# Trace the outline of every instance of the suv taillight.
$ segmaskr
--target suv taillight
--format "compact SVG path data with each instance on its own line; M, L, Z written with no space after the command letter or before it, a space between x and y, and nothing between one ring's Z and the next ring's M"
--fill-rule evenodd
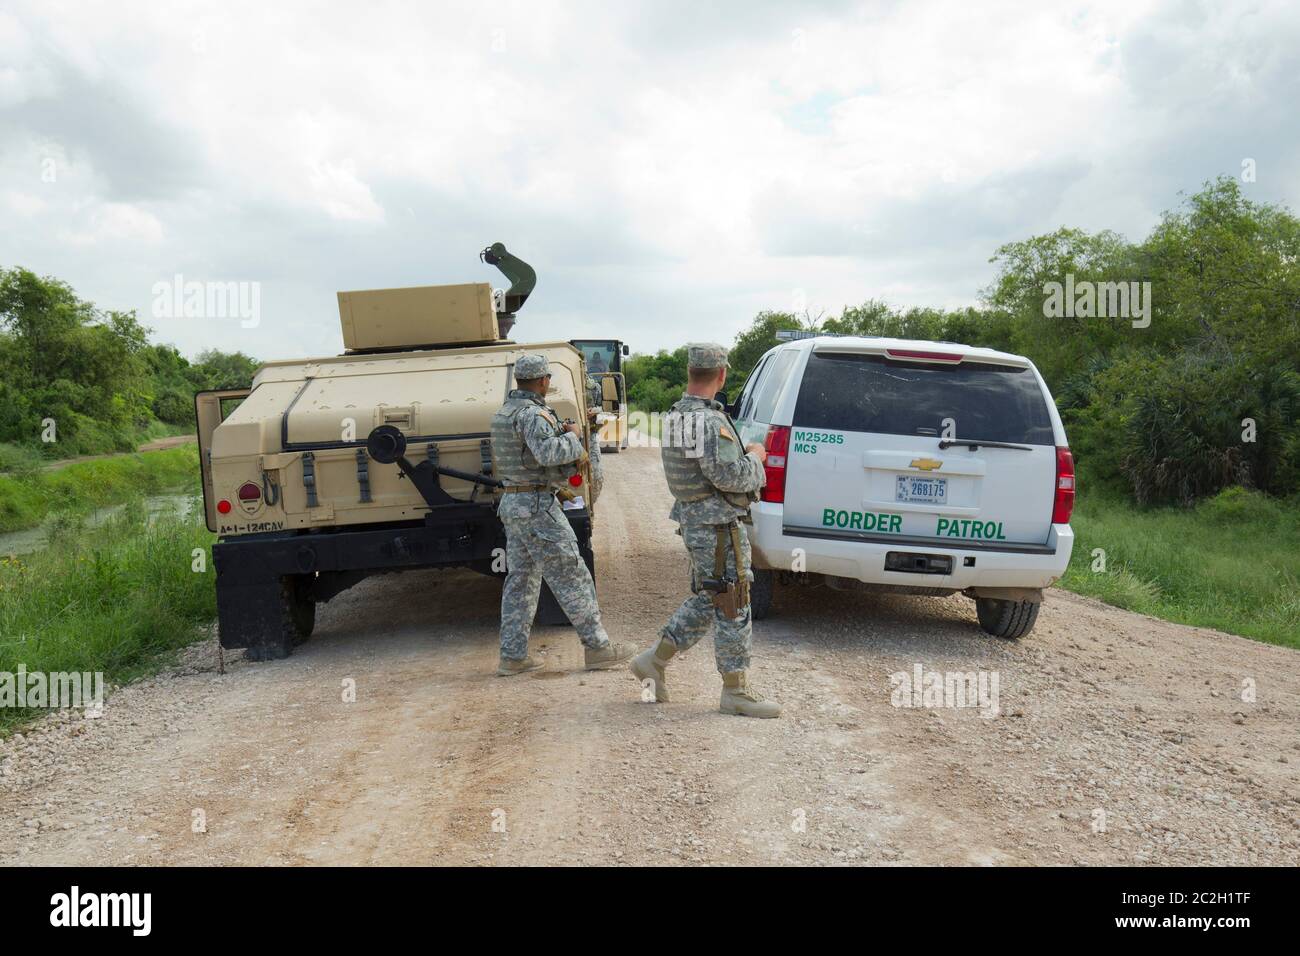
M1052 524L1065 524L1070 521L1075 499L1075 473L1072 452L1066 447L1056 447L1056 484L1052 520Z
M760 494L761 500L766 502L783 503L785 494L786 465L791 429L787 426L771 425L767 433L764 444L767 454L765 466L766 482Z

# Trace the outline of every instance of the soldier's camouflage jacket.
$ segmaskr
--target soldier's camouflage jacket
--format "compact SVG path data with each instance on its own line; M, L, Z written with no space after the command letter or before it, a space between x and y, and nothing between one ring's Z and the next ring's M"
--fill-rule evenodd
M661 428L661 455L669 488L676 499L670 517L681 523L714 525L727 523L745 514L765 483L765 472L757 458L746 453L735 426L718 402L687 394L673 405Z
M565 432L556 412L545 404L541 397L530 391L515 389L510 391L504 404L493 416L490 430L496 477L509 485L533 485L562 486L585 451L578 435ZM513 517L512 509L521 509L519 516L533 514L537 507L532 495L510 494L502 497L498 513L502 518Z

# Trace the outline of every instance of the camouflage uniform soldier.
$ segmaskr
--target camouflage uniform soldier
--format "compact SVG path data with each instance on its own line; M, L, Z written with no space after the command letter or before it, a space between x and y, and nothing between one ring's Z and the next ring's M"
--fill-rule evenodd
M688 649L713 627L716 665L723 678L720 708L723 713L768 718L781 716L780 705L764 699L747 683L752 627L748 590L752 578L749 541L741 518L748 517L749 507L765 481L765 449L756 443L743 447L735 424L712 397L726 383L727 351L717 344L688 345L688 390L672 408L662 434L662 458L669 488L676 500L670 516L677 521L691 562L693 595L680 606L661 631L658 643L632 660L631 671L641 682L651 681L658 702L669 700L664 667L678 651Z
M501 656L498 674L506 677L539 668L541 663L527 654L528 640L544 579L578 633L585 648L586 669L606 668L632 656L632 645L611 643L602 625L593 583L572 529L556 497L556 489L586 456L577 424L563 425L544 400L551 378L544 355L522 355L516 361L514 371L517 386L491 421L491 437L497 477L506 484L497 512L507 535L507 574L502 597Z

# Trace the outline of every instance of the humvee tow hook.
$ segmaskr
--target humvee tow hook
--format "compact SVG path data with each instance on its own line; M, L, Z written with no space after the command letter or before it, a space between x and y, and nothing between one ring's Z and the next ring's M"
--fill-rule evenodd
M372 430L367 438L366 449L371 458L381 464L397 464L403 475L411 480L414 486L431 508L463 504L441 488L436 476L441 475L490 487L502 487L504 482L485 474L476 474L434 464L428 460L414 466L405 456L407 437L393 425L381 425Z

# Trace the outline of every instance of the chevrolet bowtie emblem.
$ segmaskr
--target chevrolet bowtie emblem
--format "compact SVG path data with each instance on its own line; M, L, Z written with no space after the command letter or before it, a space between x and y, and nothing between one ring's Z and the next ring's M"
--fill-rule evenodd
M924 458L913 459L909 464L909 467L916 468L925 471L936 470L942 467L943 462L939 460Z

